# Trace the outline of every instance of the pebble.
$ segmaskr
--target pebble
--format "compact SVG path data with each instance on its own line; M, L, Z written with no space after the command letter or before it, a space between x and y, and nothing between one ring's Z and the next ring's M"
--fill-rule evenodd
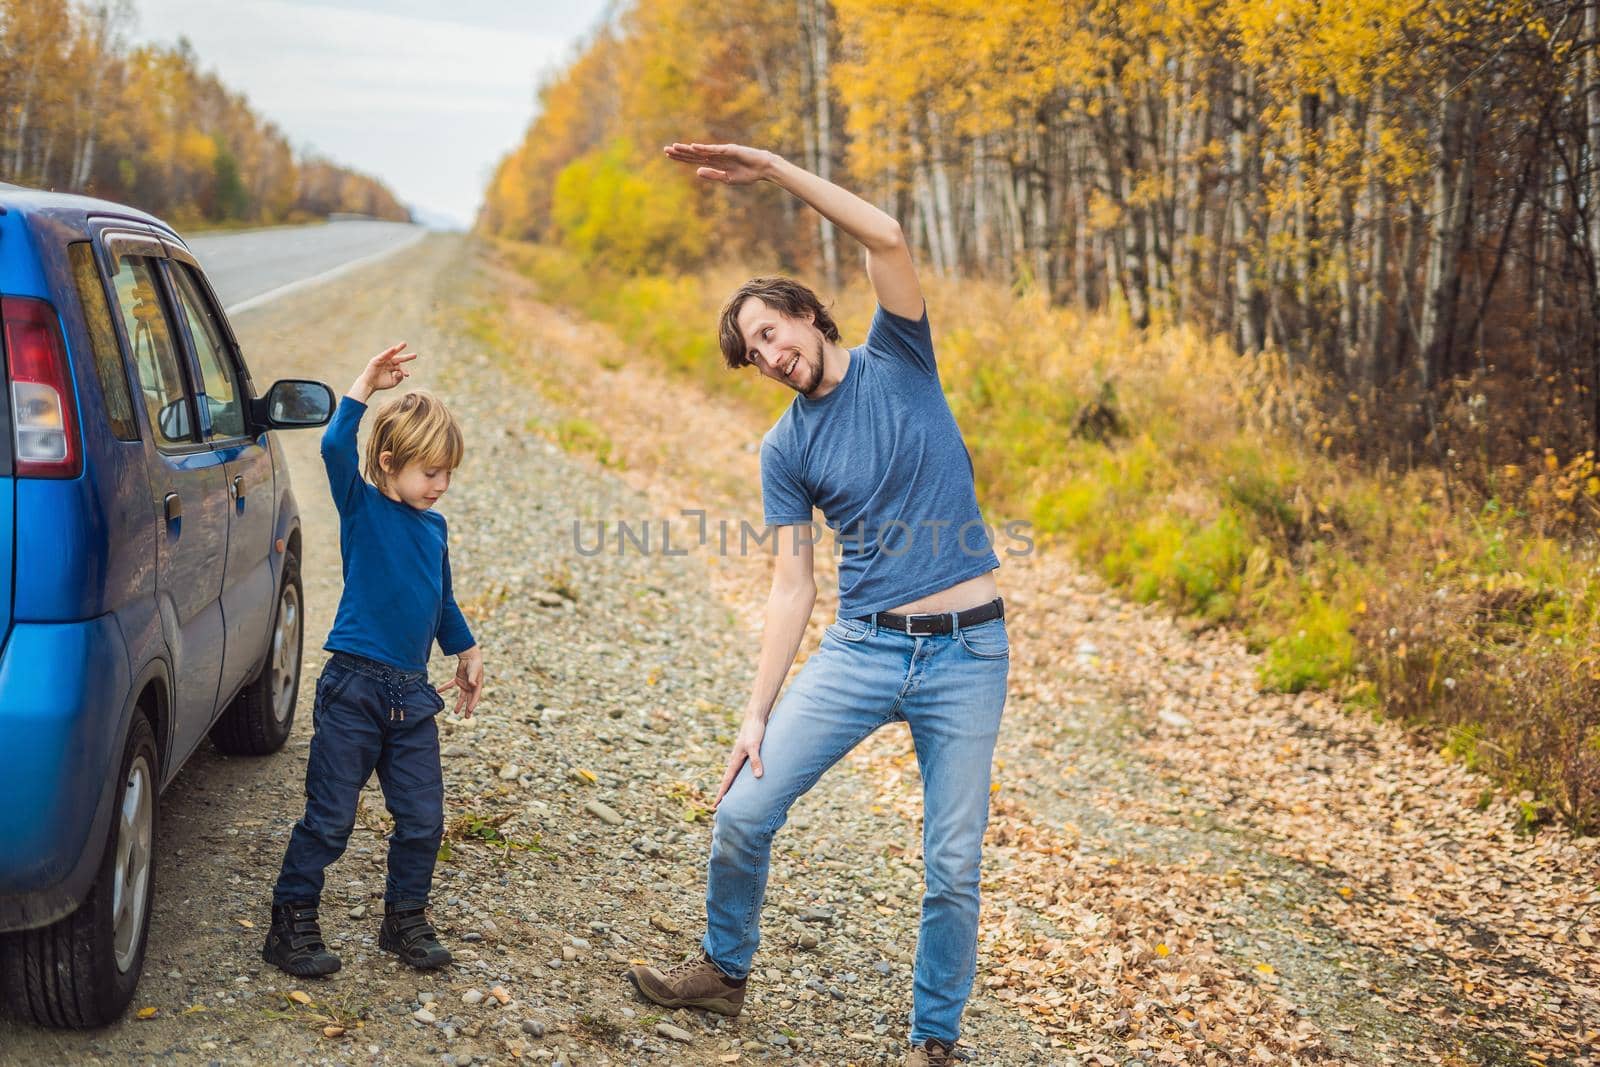
M476 989L470 989L461 995L463 1003L469 1006L473 1006L478 1004L484 1000L484 994L480 991Z
M671 1024L664 1022L659 1022L655 1029L655 1033L660 1036L677 1042L686 1043L692 1042L693 1036L687 1031Z
M521 770L517 765L509 763L502 767L498 776L501 781L514 781L519 777Z
M680 928L675 924L663 913L658 911L651 914L649 921L651 926L660 931L671 934L680 933Z
M453 743L446 746L443 750L442 755L448 758L453 758L466 757L471 755L471 751L467 746L457 743Z
M600 819L604 823L614 826L624 823L624 817L602 801L591 799L584 804L584 810Z
M425 991L417 994L417 999L420 1004L426 1005L432 1003L436 1000L436 993Z
M437 1020L433 1013L426 1008L420 1008L412 1013L412 1017L417 1021L424 1024L434 1024Z
M543 1038L546 1032L546 1028L544 1023L538 1020L529 1019L522 1022L520 1028L523 1033L533 1038Z

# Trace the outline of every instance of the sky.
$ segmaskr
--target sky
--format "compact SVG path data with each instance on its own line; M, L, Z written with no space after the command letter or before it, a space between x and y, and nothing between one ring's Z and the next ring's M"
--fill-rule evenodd
M257 114L278 125L297 149L311 148L339 163L380 177L404 201L438 224L470 225L495 163L519 142L535 111L535 90L542 76L563 66L606 11L604 0L156 0L132 0L136 18L129 41L174 44L181 35L191 41L203 69L213 71L234 91L245 93Z

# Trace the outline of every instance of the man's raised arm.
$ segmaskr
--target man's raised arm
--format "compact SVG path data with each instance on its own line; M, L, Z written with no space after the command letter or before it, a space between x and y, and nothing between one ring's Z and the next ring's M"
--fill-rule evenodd
M924 310L923 296L905 236L897 220L856 195L770 152L739 145L674 144L664 149L670 159L696 166L698 177L734 186L767 180L798 197L860 243L866 249L866 269L880 305L893 314L912 320L921 320Z

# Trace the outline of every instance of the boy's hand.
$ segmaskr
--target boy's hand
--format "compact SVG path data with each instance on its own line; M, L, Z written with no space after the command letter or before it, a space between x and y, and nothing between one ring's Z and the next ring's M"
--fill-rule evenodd
M416 353L401 353L405 346L403 342L384 350L371 360L346 395L363 403L375 392L395 387L411 374L402 365L418 358Z
M777 158L773 153L741 145L725 144L718 145L674 143L664 149L667 156L674 161L697 166L696 175L704 179L731 185L746 185L762 180L770 175Z
M459 690L454 712L463 719L471 717L482 696L484 672L481 649L476 645L458 655L458 665L455 677L436 689L441 694L452 688Z

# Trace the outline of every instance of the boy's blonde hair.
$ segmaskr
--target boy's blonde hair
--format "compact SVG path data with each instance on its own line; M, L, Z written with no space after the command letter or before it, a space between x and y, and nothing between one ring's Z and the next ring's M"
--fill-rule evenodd
M390 452L392 469L397 473L414 460L428 467L438 467L453 470L459 466L464 454L464 439L456 419L440 400L424 390L417 390L392 400L379 409L367 444L364 466L364 474L381 492L387 489L390 475L382 469L379 458L383 452Z

